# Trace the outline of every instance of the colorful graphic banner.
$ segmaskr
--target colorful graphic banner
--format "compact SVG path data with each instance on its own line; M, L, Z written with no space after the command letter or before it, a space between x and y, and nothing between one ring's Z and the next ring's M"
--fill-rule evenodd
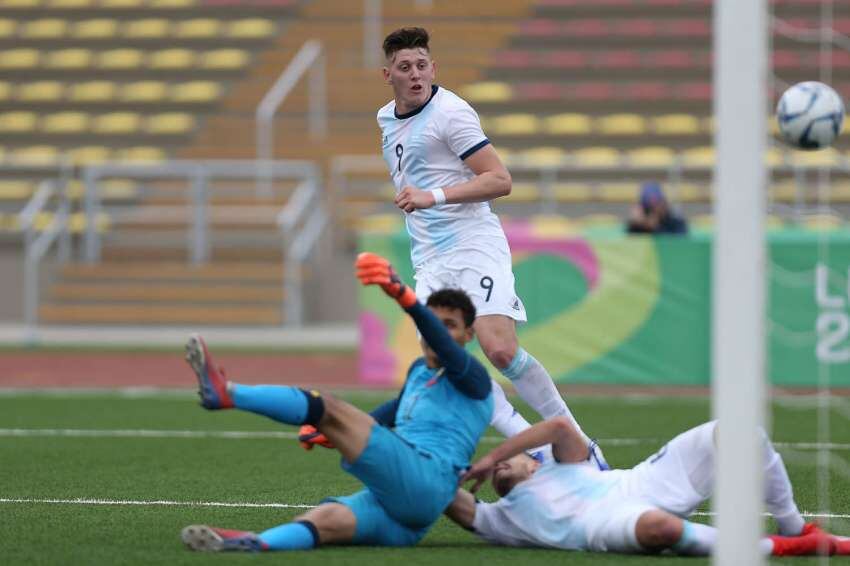
M533 223L517 222L505 225L513 254L516 289L526 306L529 322L518 329L520 344L542 362L557 382L674 385L708 385L711 374L711 235L702 233L684 237L628 237L619 233L588 235L554 235L537 230ZM850 386L850 234L783 231L768 235L767 332L768 378L781 386L816 386L821 379L833 386ZM409 363L421 354L412 322L376 289L364 288L360 290L361 382L391 385L402 383ZM406 281L413 281L406 234L362 233L360 247L389 257ZM470 348L486 364L486 359L476 345ZM492 376L500 375L488 364Z

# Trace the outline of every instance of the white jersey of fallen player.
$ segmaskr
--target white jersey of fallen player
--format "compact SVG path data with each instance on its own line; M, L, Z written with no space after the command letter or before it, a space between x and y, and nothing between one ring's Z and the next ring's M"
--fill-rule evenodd
M602 470L586 463L562 464L552 461L544 462L529 479L520 483L506 496L494 503L477 502L473 528L476 534L492 543L515 546L531 546L578 550L631 552L640 550L635 533L635 526L641 514L652 509L661 509L684 518L709 496L712 473L712 436L715 423L711 422L682 433L657 452L633 468L626 470ZM702 486L703 493L697 491L696 485ZM706 475L705 480L698 478L702 474Z
M433 85L431 98L422 107L405 114L397 114L395 102L391 101L378 111L377 118L381 130L383 155L398 194L406 185L425 190L443 188L468 181L476 176L463 160L490 143L483 131L477 114L467 102L449 90ZM411 240L411 261L417 270L430 260L448 253L465 249L476 249L487 252L495 248L508 251L507 241L499 219L491 210L488 201L475 203L445 204L418 210L405 215L406 226Z

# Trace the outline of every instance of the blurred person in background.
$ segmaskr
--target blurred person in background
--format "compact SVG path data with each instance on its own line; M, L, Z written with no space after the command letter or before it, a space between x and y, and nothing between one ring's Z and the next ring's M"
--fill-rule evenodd
M684 216L670 205L659 183L655 182L647 182L641 187L640 202L632 207L627 224L627 232L632 233L661 234L669 234L684 235L688 233L688 225Z

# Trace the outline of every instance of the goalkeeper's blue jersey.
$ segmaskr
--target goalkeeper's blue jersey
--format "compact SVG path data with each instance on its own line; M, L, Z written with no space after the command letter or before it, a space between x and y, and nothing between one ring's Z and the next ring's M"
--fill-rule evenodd
M481 399L475 399L458 390L444 374L444 368L427 368L424 358L419 358L411 366L395 415L395 432L402 438L420 450L428 452L447 461L458 470L467 467L481 436L491 420L493 409L492 392Z

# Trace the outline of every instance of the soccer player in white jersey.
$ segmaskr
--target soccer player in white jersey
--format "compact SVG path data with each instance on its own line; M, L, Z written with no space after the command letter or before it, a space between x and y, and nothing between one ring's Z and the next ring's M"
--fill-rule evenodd
M494 503L478 502L470 492L460 489L446 514L453 520L491 543L514 546L529 546L602 552L651 553L668 549L680 555L709 555L714 548L717 534L715 527L691 522L686 519L713 492L716 422L709 422L682 433L640 464L628 470L601 470L588 461L585 442L568 419L561 417L541 422L503 443L473 465L463 479L474 480L473 493L489 477L501 499ZM763 553L773 555L850 554L850 539L829 534L813 523L805 523L794 500L792 488L782 459L764 434L765 504L778 525L779 535L765 537L760 542ZM528 448L552 442L554 461L541 464L523 454Z
M434 84L436 66L430 57L428 32L421 28L402 28L388 35L382 43L387 62L383 70L384 80L392 87L395 98L378 111L377 118L381 130L383 155L397 190L395 204L403 210L411 242L411 258L415 273L417 296L424 298L440 288L461 288L472 298L478 313L474 328L483 351L494 366L510 380L521 397L544 418L566 416L578 428L577 423L544 367L518 344L516 323L526 321L525 307L515 292L510 250L499 219L490 209L489 201L510 194L511 178L483 131L477 114L467 102L449 90ZM530 425L508 402L501 387L494 383L495 410L492 425L506 436L512 436Z

